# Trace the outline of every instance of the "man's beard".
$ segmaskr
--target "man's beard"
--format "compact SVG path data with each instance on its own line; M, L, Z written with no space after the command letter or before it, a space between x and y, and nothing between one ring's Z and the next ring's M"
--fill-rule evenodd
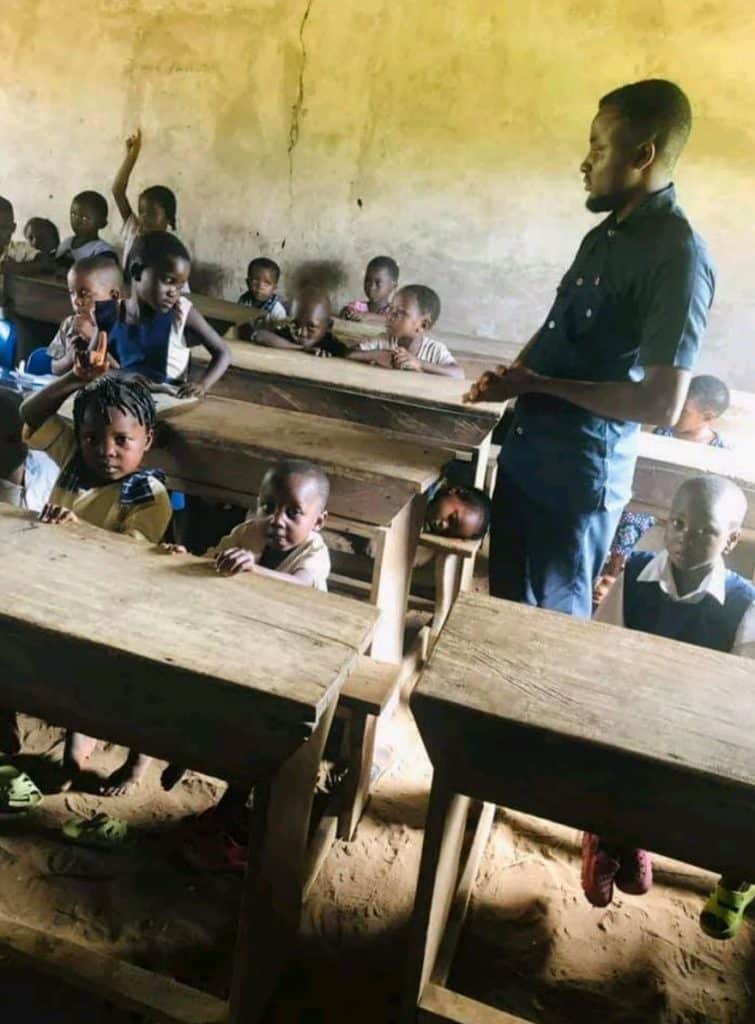
M620 191L618 192L596 196L589 195L585 202L586 207L590 212L597 213L610 212L621 210L627 203L631 194L627 191Z

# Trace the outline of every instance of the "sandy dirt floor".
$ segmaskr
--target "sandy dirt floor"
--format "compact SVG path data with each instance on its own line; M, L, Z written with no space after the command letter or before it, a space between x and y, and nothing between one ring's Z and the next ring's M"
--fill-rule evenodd
M590 908L579 889L576 831L501 810L480 869L470 914L450 982L457 990L489 1001L533 1021L608 1024L747 1024L755 1019L755 934L749 922L734 943L718 944L701 935L696 917L713 876L659 858L657 887L645 898L622 896L606 911ZM222 784L191 774L170 795L161 792L157 762L138 795L108 800L77 794L49 796L30 818L0 822L0 914L161 971L219 994L225 994L240 882L234 877L197 875L184 866L176 851L175 826L183 817L207 808L222 792ZM302 945L268 1017L271 1023L384 1024L395 1018L404 952L403 942L418 868L430 768L409 712L400 708L386 736L399 753L379 783L354 843L334 846L304 911ZM65 844L55 832L66 818L103 808L130 821L140 840L133 851L105 854ZM43 1006L47 986L33 980L33 999L43 1007L25 1021L100 1021L102 1010L56 984L50 1009ZM24 717L25 750L53 760L60 752L60 732ZM29 976L5 960L0 961L0 987L6 1007L22 999ZM122 749L97 750L92 768L103 773L121 762ZM31 758L27 766L44 782L39 760ZM115 1024L132 1018L108 1015Z

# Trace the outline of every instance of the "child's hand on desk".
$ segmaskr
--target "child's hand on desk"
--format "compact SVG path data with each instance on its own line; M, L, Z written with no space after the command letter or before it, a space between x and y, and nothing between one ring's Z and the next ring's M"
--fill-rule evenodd
M77 522L78 518L73 511L62 506L47 503L43 508L40 514L40 521L48 524L57 525Z
M252 571L255 564L255 558L252 552L248 550L239 548L231 548L215 556L216 571L222 575L234 575L246 571Z
M196 398L200 399L204 397L206 393L206 391L203 385L197 382L189 382L179 386L177 393L177 397L182 398Z
M380 350L378 351L370 352L370 356L369 365L374 365L386 368L393 368L393 352L389 350Z
M109 368L109 359L107 350L108 340L106 332L100 331L95 345L88 344L82 339L77 339L74 343L74 360L73 371L76 376L86 382L91 381L105 374Z
M398 348L391 353L392 357L392 366L397 369L413 371L421 371L422 367L419 360L405 349Z

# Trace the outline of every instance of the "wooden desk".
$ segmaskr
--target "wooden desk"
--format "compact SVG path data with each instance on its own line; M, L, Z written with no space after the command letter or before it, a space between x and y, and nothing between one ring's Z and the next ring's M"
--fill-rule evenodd
M468 382L426 374L391 371L342 359L319 359L299 352L269 349L246 342L230 340L228 344L231 352L231 366L212 392L221 396L278 408L294 410L390 430L397 434L418 439L425 445L475 451L484 445L503 413L505 403L465 404L462 397L468 386ZM202 351L193 355L192 362L199 373L210 358Z
M662 518L666 517L674 494L684 479L711 473L728 477L740 486L748 499L748 510L744 525L749 529L755 529L755 459L750 445L732 449L720 449L653 434L643 431L640 435L639 454L633 482L633 500L655 512Z
M717 870L732 864L755 867L755 665L750 660L482 596L465 593L457 601L411 702L434 772L411 936L402 1022L451 1020L458 1024L516 1024L521 1019L495 1011L444 987L496 803ZM455 896L466 819L473 799L486 804Z
M413 560L424 515L426 492L451 454L441 449L427 449L387 432L298 412L293 412L211 397L161 425L158 445L149 454L148 465L164 469L175 488L243 505L255 504L263 474L273 461L286 457L308 459L320 465L332 481L329 508L333 515L351 521L357 530L378 538L377 551L370 599L383 613L371 651L375 659L396 662L402 660L404 619Z
M307 834L317 768L341 687L369 641L378 615L370 606L251 575L230 580L217 577L210 565L188 556L169 557L136 542L86 525L44 526L16 509L0 505L0 706L15 708L244 785L255 784L249 868L245 879L230 1007L209 996L44 935L0 924L0 935L15 948L64 962L69 982L79 972L87 985L112 986L112 994L162 1020L248 1024L259 1020L297 935L307 860Z

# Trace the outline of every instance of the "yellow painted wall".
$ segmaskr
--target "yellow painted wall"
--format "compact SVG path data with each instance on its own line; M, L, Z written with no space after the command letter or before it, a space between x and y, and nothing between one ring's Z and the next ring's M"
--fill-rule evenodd
M89 0L4 0L0 25L0 126L3 140L0 191L15 202L19 223L31 215L49 216L65 226L71 196L85 187L108 192L126 134L141 125L146 138L132 193L154 182L170 185L179 196L179 232L197 257L200 284L234 298L241 291L246 260L261 251L283 263L289 292L302 262L325 261L333 265L338 300L360 294L363 264L370 255L385 251L399 259L403 280L428 282L442 294L444 328L515 340L527 338L547 310L554 286L593 218L585 211L578 167L598 97L618 84L648 76L671 76L689 92L696 115L693 137L676 177L684 207L709 244L719 268L719 289L701 365L724 374L733 386L755 388L753 253L755 214L755 4L748 0L458 0Z

